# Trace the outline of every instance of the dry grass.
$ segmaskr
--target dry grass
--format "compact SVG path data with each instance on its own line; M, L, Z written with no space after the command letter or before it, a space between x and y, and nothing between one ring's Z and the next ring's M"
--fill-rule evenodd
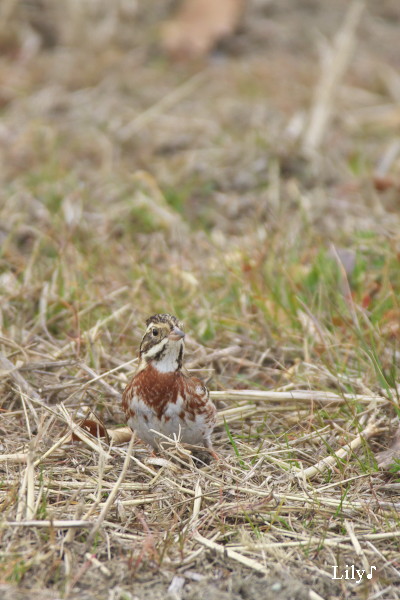
M69 1L65 19L45 0L39 25L34 3L5 2L0 9L1 80L0 185L0 597L119 599L152 598L240 600L244 598L400 598L399 474L378 471L374 455L389 444L399 418L398 368L400 329L399 146L392 133L399 120L399 81L395 71L394 1L366 8L357 29L346 27L342 1L314 16L311 27L307 6L256 2L248 12L245 29L223 56L201 65L169 65L157 47L157 27L169 8L158 3L78 3ZM176 313L188 329L187 366L208 381L220 413L214 439L220 462L196 457L179 443L155 459L138 439L127 446L93 436L78 425L91 408L112 433L124 424L119 397L132 371L145 317L157 311ZM334 40L342 27L356 48L352 60L339 43L330 50L330 61L340 52L340 75L330 80L329 106L312 144L320 157L301 155L312 130L314 89L324 81L315 68L315 30ZM332 565L354 565L358 570L376 566L372 580L332 580ZM71 443L71 431L81 439Z

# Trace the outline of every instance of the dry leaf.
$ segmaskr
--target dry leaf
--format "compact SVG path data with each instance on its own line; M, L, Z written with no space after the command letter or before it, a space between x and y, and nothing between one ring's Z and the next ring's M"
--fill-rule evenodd
M114 445L118 445L123 444L127 442L131 439L132 435L132 430L128 427L122 427L124 428L113 429L108 430L108 434Z
M208 53L219 40L228 36L233 33L237 26L243 10L244 0L185 0L176 17L163 25L162 40L165 51L174 59L190 59L202 57Z
M93 436L97 438L105 438L106 443L109 444L110 440L107 430L102 420L91 410L87 413L86 417L79 422L79 426ZM80 440L79 433L74 432L76 433L72 433L71 440L76 441Z
M375 175L372 180L374 187L378 192L384 192L389 189L395 189L400 190L400 182L392 177L387 176L383 176Z

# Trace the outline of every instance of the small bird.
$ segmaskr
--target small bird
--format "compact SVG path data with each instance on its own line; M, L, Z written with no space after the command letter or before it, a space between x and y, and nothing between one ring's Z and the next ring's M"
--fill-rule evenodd
M155 314L146 320L147 328L140 345L138 369L123 392L122 405L129 426L145 442L158 450L163 439L157 432L172 439L175 437L184 443L195 445L202 443L215 459L219 459L212 446L211 436L216 420L216 408L210 399L208 390L199 379L190 375L183 366L184 338L183 324L174 316L167 314Z

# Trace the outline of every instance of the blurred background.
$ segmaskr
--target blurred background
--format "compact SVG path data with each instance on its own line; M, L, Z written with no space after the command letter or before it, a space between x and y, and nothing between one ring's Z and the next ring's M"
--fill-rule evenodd
M109 600L127 598L293 598L293 577L305 597L332 597L398 597L399 516L398 465L384 472L399 454L400 274L400 0L247 0L0 0L0 418L3 512L0 593L11 599L77 597ZM119 398L133 371L146 317L157 312L172 312L186 323L186 366L207 382L210 391L235 389L222 395L213 443L222 460L203 470L160 457L150 468L136 461L118 490L123 458L119 447L105 445L107 456L82 443L65 444L72 421L79 423L89 407L111 430L125 424ZM54 530L53 519L95 519L110 489L119 492L94 544L87 546L85 529ZM377 566L373 581L332 582L332 564L351 565ZM329 455L333 470L314 472L317 488L305 482L304 470ZM47 530L19 526L23 519L51 519ZM226 547L245 554L244 567L227 559ZM351 442L359 451L340 459L334 452ZM138 442L134 455L147 462L149 450ZM227 592L210 594L204 575ZM200 551L194 530L207 537ZM260 571L280 578L259 578Z
M378 2L257 0L220 2L218 11L207 0L180 2L97 0L54 2L50 0L3 0L0 9L0 231L2 250L0 282L4 295L2 319L4 331L16 327L19 342L30 343L40 301L53 339L78 336L74 314L89 302L103 301L104 305L86 313L79 327L87 328L126 299L134 310L110 335L109 344L129 357L139 338L144 317L158 310L175 312L187 320L198 339L219 346L251 342L251 354L258 344L260 357L271 342L298 353L299 334L309 331L310 321L299 299L328 327L342 323L351 299L376 322L384 318L389 336L398 336L398 310L388 298L398 265L400 169L399 149L400 87L398 40L400 10L396 0ZM339 336L350 334L344 326Z

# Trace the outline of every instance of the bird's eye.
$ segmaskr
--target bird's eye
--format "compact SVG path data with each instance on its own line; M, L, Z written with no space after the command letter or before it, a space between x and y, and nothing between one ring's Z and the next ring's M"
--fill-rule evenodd
M153 328L152 330L152 334L154 337L158 335L159 331L157 328Z

